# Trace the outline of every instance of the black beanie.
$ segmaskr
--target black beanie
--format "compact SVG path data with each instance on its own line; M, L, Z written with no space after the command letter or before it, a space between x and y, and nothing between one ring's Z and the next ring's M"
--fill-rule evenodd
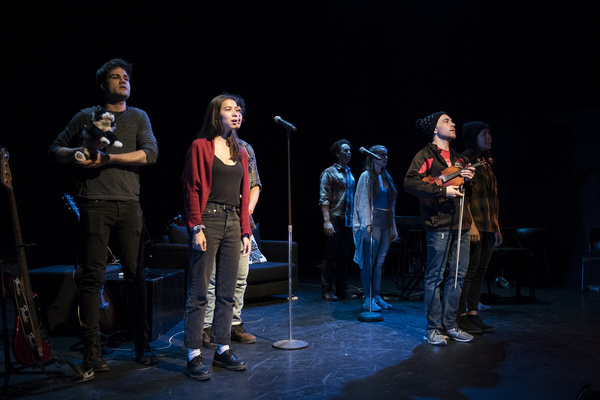
M419 128L428 136L430 140L433 140L434 132L436 128L439 118L443 115L448 113L440 111L423 118L417 120L416 123L417 128Z
M463 125L463 129L462 134L463 139L467 148L478 149L477 144L477 137L481 131L485 129L489 129L488 125L482 122L478 121L473 121Z

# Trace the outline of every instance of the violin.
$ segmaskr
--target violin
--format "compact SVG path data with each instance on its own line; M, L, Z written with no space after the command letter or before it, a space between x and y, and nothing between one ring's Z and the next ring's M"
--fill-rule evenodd
M468 169L468 167L464 168L456 167L448 167L442 171L442 174L437 177L425 176L427 177L422 178L423 181L432 184L445 187L452 186L460 186L464 184L464 178L460 174L462 170ZM471 167L484 166L488 163L483 159L478 159L476 163L469 166Z

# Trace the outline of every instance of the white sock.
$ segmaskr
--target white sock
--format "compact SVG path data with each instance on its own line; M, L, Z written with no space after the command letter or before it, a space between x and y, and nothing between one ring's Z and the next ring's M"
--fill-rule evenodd
M201 355L201 349L188 349L188 360L190 361L194 359L196 357Z
M221 354L226 351L230 348L229 345L218 345L217 352L219 354Z

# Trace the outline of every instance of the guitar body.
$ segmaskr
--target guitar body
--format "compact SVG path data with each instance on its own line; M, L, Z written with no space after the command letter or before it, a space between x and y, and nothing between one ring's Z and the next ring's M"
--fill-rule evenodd
M31 342L31 335L26 332L31 332L28 320L32 319L27 317L28 313L32 313L36 314L32 318L38 319L40 312L40 304L38 295L33 292L31 298L34 304L28 304L28 300L24 298L22 289L20 291L20 280L13 278L10 274L6 273L4 277L5 285L12 296L14 306L17 317L15 323L12 350L16 361L26 367L43 365L51 360L51 346L50 341L42 325L39 325L38 330L39 340L37 344L37 351L34 352Z
M12 184L12 175L8 164L9 154L5 148L0 148L0 157L1 183L7 190L9 194L11 214L19 264L19 276L9 277L7 284L13 294L17 319L13 351L16 358L22 365L42 367L50 358L50 346L49 339L44 328L38 319L39 300L34 298L29 277L25 251L26 246L23 241L15 196Z

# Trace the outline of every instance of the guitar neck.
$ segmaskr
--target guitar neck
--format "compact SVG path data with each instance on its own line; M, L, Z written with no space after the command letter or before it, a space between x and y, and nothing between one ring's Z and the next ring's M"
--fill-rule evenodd
M17 250L17 254L21 277L21 282L23 291L26 292L26 298L31 299L32 292L30 283L25 249L26 245L23 241L22 236L15 195L13 190L9 188L10 203L12 220L15 239L15 246Z

